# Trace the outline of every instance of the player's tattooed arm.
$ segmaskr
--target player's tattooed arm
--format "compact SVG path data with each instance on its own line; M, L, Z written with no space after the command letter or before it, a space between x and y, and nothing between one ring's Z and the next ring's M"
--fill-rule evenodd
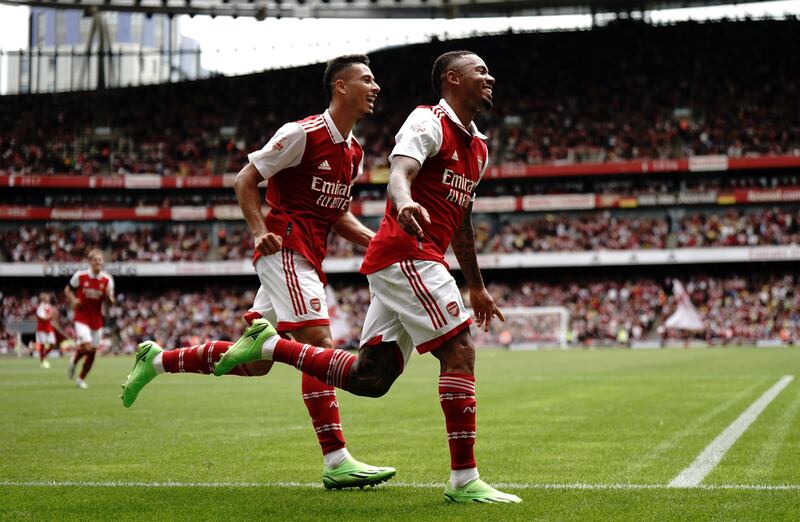
M364 247L368 247L370 240L375 236L375 232L363 225L352 213L348 211L333 224L332 228L335 233L347 240L353 243L360 245Z
M390 176L387 190L389 198L397 213L397 220L402 229L410 235L415 236L421 241L424 237L424 227L430 224L430 217L428 211L421 205L415 202L411 195L411 184L419 172L421 165L416 159L407 156L397 155L392 158Z
M475 246L474 232L471 221L472 202L470 204L461 223L455 230L451 239L452 248L461 268L467 284L471 288L483 288L484 284L477 261L477 256Z
M493 316L504 321L504 316L485 287L477 261L477 256L474 239L474 232L471 221L472 204L470 203L462 223L454 232L451 242L452 248L461 268L469 289L470 300L478 328L483 327L485 331L489 330Z
M276 234L269 232L266 228L261 210L260 197L258 184L264 179L252 163L248 163L236 176L234 182L234 187L239 205L253 235L255 249L263 255L270 255L280 250L282 246L282 238Z

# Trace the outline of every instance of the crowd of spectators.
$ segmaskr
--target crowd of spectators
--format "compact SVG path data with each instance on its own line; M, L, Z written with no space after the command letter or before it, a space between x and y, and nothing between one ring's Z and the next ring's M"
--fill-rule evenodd
M672 215L666 212L655 214L630 211L582 213L550 213L519 215L499 214L483 214L472 218L477 252L486 254L607 250L631 250L700 247L781 245L800 244L800 211L795 207L753 208L739 207L722 213L712 212L688 212ZM329 256L350 257L363 254L364 249L332 234L329 238Z
M745 213L731 209L723 214L708 214L694 213L683 218L677 235L677 247L708 247L800 244L800 210L796 207L792 209L765 209L757 212Z
M633 211L578 213L548 213L519 215L485 214L473 217L476 251L485 254L617 250L643 250L673 248L778 245L800 244L800 211L796 207L752 208L742 207L719 212L644 213ZM245 224L240 222L142 224L120 228L111 223L95 226L50 222L44 225L24 225L0 229L0 262L63 262L82 261L90 248L98 247L105 251L110 262L145 261L152 262L236 260L252 258L252 238ZM328 257L351 257L364 255L365 249L331 233L328 243ZM365 223L374 230L378 225L378 218L369 218Z
M644 276L627 278L573 278L561 281L524 281L490 283L488 289L502 307L563 306L570 312L569 339L579 345L623 343L686 337L682 332L665 329L664 324L676 307L669 280ZM241 315L252 305L255 289L223 285L201 286L188 291L179 289L146 290L119 293L116 304L108 311L107 332L115 349L131 353L143 339L154 339L166 347L186 346L212 339L236 339L242 331ZM685 287L704 324L705 329L690 335L713 343L753 343L759 340L774 339L797 343L800 339L800 278L795 274L776 275L761 273L718 277L703 275L686 276ZM357 344L369 300L367 284L338 284L332 283L339 305L332 304L331 314L343 325L338 341L350 346ZM16 292L4 295L2 309L6 324L33 318L37 302L36 294ZM531 323L522 316L506 325L497 322L491 339L478 333L479 344L504 344L502 332L508 328L530 337ZM67 305L63 296L57 293L59 321L68 335L71 331Z
M497 35L452 42L434 42L372 53L372 68L383 89L374 116L363 121L356 130L364 142L368 167L385 165L395 133L412 107L422 103L435 103L428 81L431 63L439 53L454 48L471 48L485 59L497 80L494 110L480 116L478 123L488 136L494 164L510 162L541 163L684 157L707 154L746 155L800 154L800 112L795 110L800 88L800 56L796 51L797 19L781 21L694 23L654 26L639 22L620 22L586 31ZM320 86L323 64L244 76L95 92L8 97L0 109L0 170L16 172L96 174L149 172L166 175L200 175L240 170L248 152L260 148L281 124L322 109L326 103Z
M83 262L90 249L99 248L106 252L107 260L115 262L134 261L160 262L177 261L205 261L210 258L212 237L209 227L193 226L183 224L157 225L149 224L138 227L119 230L107 225L103 227L67 225L54 221L42 226L31 226L25 225L0 230L0 260L7 262ZM221 227L214 253L229 259L232 252L237 256L245 255L232 240L238 236L234 229L230 233Z

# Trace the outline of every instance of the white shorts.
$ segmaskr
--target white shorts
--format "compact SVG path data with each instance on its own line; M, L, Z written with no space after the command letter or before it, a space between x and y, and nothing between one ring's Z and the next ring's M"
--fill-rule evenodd
M274 324L279 332L291 332L307 326L326 326L330 324L325 289L314 267L302 256L291 250L282 250L276 254L260 257L255 265L261 284L250 312L256 312Z
M77 339L76 340L78 345L89 344L95 347L99 346L101 335L101 329L91 329L87 324L80 322L75 322L74 325Z
M56 341L55 332L50 332L36 331L36 342L45 345L55 345Z
M473 321L466 309L455 281L445 266L438 262L423 260L406 260L391 265L377 272L367 275L371 297L362 332L361 346L394 341L399 345L406 365L415 347L419 353L425 353L435 349L470 325Z

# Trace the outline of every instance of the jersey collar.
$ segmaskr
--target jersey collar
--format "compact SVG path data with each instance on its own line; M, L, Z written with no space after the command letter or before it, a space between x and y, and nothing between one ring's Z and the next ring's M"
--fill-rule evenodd
M330 136L334 144L338 144L345 141L338 129L335 125L331 117L328 109L326 109L323 114L323 118ZM352 131L348 134L347 141L348 146L352 144L353 136Z
M444 99L440 99L439 104L450 119L471 136L477 137L482 140L487 140L488 138L478 130L474 122L470 122L469 129L465 128L451 107Z

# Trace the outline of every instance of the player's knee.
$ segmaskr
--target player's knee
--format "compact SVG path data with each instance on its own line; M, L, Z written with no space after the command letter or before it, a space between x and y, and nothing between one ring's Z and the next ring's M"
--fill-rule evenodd
M315 327L307 327L290 333L296 341L306 344L327 349L332 349L336 346L333 341L328 326L319 326Z
M468 330L464 330L433 352L436 357L440 360L441 371L448 373L464 373L470 375L474 374L475 356L475 351L474 344Z
M360 395L371 398L378 398L384 396L390 389L394 381L382 377L372 380L364 386L362 388L363 393Z
M389 371L380 371L376 368L360 368L354 367L351 371L348 388L348 391L356 395L372 398L378 398L383 396L388 392L399 375L399 372Z

